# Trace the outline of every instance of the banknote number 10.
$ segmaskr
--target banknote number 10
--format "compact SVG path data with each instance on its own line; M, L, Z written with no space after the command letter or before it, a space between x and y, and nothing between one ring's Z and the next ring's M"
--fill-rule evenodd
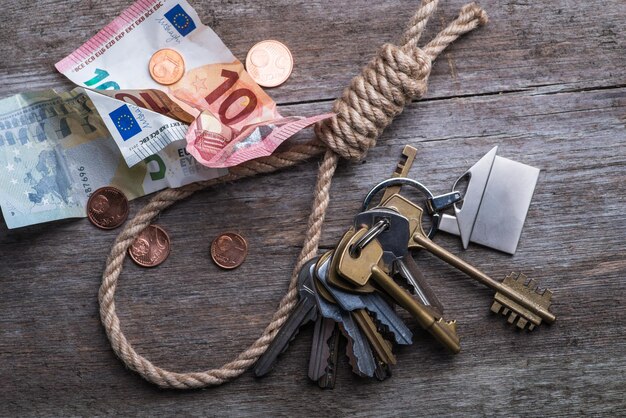
M231 91L221 104L218 111L221 122L227 125L235 124L244 119L252 113L256 107L258 100L253 91L246 88L242 88ZM220 75L227 79L205 98L206 102L210 105L217 101L220 97L224 96L236 83L239 79L239 73L223 69ZM244 97L248 99L246 105L235 115L227 118L226 113L233 104Z
M108 77L109 73L105 70L97 68L95 70L95 76L89 80L84 83L88 88L99 83ZM113 90L119 90L120 86L116 82L112 81L108 81L103 83L96 86L95 89L102 90L112 89Z

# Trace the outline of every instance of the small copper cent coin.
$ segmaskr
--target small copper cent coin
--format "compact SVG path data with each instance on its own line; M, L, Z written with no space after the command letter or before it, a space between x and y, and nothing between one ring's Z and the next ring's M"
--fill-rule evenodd
M153 54L149 62L149 71L152 78L158 83L164 85L170 85L175 83L181 79L185 72L185 64L182 55L173 49L165 48L157 51Z
M219 267L226 269L233 269L241 265L247 256L248 246L247 242L241 235L230 232L219 235L212 243L210 252L213 260Z
M290 51L283 43L273 40L267 40L255 44L249 51L246 58L246 70L255 82L264 87L275 87L285 82L289 77L293 69L294 61Z
M127 218L129 211L129 205L128 200L122 191L114 187L107 186L98 189L91 195L87 203L87 215L90 221L96 226L102 229L113 229L122 225Z
M156 225L151 225L140 233L128 250L130 256L134 262L143 267L154 267L162 263L168 256L170 252L170 240L168 234L160 227Z

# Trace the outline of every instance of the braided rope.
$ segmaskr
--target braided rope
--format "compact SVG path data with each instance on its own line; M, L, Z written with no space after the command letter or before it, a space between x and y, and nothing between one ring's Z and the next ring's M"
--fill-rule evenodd
M474 3L464 6L458 17L422 49L416 46L430 16L437 6L438 0L422 0L422 4L412 18L399 46L385 44L376 57L353 80L333 106L336 116L317 125L315 129L318 140L292 147L288 150L232 167L228 176L160 192L127 224L115 240L107 261L99 294L101 320L116 355L130 368L152 383L165 388L189 389L220 385L241 375L262 355L288 317L297 302L296 278L303 264L316 254L329 198L331 182L340 157L354 160L363 158L382 132L403 109L408 102L425 94L432 61L451 43L460 36L487 22L487 14ZM218 368L200 372L180 373L169 371L156 366L136 352L122 331L116 311L114 296L128 248L136 238L162 210L202 189L211 186L292 166L325 151L319 168L313 203L302 249L296 261L289 286L270 322L256 341L233 360Z

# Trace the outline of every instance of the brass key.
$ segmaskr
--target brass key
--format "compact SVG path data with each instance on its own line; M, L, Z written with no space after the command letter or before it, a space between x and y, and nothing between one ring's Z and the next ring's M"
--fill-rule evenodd
M349 292L360 293L370 293L377 290L370 283L363 286L355 286L350 282L343 280L337 273L337 265L339 261L339 257L333 257L331 261L331 265L329 269L328 282L332 285L338 288ZM335 253L339 254L343 252L348 242L355 234L355 230L352 226L343 236L335 249Z
M434 292L428 284L413 259L411 254L407 254L406 256L402 257L397 265L403 279L413 288L414 292L423 304L430 306L439 313L443 313L443 307L441 303ZM417 149L407 144L403 150L402 155L392 175L392 178L407 177L415 159L417 153ZM403 199L399 194L403 185L399 184L386 187L379 204L384 206L387 201L395 202L394 196L398 196ZM413 233L413 229L417 226L417 220L413 219L407 217L409 221L410 232L409 236L412 237ZM408 248L411 249L412 240L410 237Z
M392 344L384 338L377 329L376 325L365 309L352 311L352 314L359 327L367 339L377 357L386 364L396 365L396 359L392 351Z
M417 153L417 149L409 145L406 145L403 150L401 159L398 163L394 172L392 175L393 178L398 177L408 177L408 173L415 159ZM400 192L402 185L396 185L394 186L390 186L385 189L383 196L381 199L381 203L387 200L392 196Z
M347 280L358 286L366 285L371 278L384 289L396 302L410 313L419 323L425 329L430 333L442 344L455 354L460 351L459 339L456 333L456 321L445 321L437 314L426 306L418 302L405 290L394 282L392 278L381 269L378 265L383 255L383 249L377 240L373 240L361 250L360 254L353 257L350 253L350 248L367 232L367 228L362 228L354 235L346 245L343 252L334 256L339 257L338 272Z
M533 279L526 283L526 275L512 273L500 283L458 257L449 252L429 239L423 229L421 223L423 212L421 208L399 195L394 195L385 203L386 207L394 208L409 219L412 232L412 236L409 244L409 248L423 248L464 273L496 291L491 310L495 313L501 313L505 316L509 314L508 323L515 323L522 330L527 324L530 330L540 325L543 319L548 323L553 323L557 317L549 311L552 293L549 289L539 293L537 289L537 284Z

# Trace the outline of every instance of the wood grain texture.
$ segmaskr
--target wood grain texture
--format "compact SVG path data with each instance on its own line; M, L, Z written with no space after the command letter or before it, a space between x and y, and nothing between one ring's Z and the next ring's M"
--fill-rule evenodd
M488 311L493 293L425 253L415 256L446 308L447 316L458 320L463 350L457 357L446 354L412 321L417 343L397 350L398 364L391 379L381 383L354 377L342 357L335 391L321 391L305 377L312 331L304 328L269 377L256 380L250 372L223 387L182 393L157 389L126 369L113 354L99 321L97 293L106 256L118 231L97 231L85 218L11 230L0 224L0 415L202 415L503 416L626 415L625 285L626 107L626 10L621 1L549 1L536 2L481 0L491 19L490 24L458 42L435 63L427 99L411 105L386 132L362 164L341 163L334 181L321 247L331 248L351 221L367 189L390 174L405 143L416 145L419 155L411 175L438 192L446 192L457 177L496 144L501 155L542 169L517 253L513 257L476 246L462 252L459 239L441 234L436 241L499 279L513 270L524 272L555 292L553 308L559 319L530 333L518 332ZM284 171L200 192L163 213L157 222L171 234L172 252L167 262L155 269L141 269L127 259L115 300L124 330L137 351L158 365L182 372L221 366L260 334L285 290L290 270L299 251L312 197L317 165L316 160ZM291 47L297 66L287 85L270 91L286 115L326 111L332 100L383 42L396 40L417 1L273 1L193 1L193 6L241 60L256 41L275 37ZM40 88L67 88L71 86L52 66L113 18L128 1L2 1L0 20L12 24L0 33L0 96ZM238 270L223 272L210 262L209 245L222 230L238 231L250 241L249 259ZM444 1L424 40L453 18L463 1ZM144 198L131 202L131 217L148 199Z

